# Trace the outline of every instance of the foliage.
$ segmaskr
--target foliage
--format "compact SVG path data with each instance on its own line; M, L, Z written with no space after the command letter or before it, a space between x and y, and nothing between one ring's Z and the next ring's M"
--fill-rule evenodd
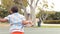
M12 6L16 5L16 3L12 0L2 0L2 7L7 8L5 9L9 11ZM20 14L23 14L23 12L22 12L19 4L17 4L19 11ZM23 2L26 7L26 0L23 1ZM25 1L25 2L24 3L24 1Z
M21 5L25 6L26 8L27 4L27 0L14 0L14 3L20 6L21 8Z
M47 24L60 24L60 20L45 20L44 23Z
M50 14L47 18L47 20L60 20L60 12L56 12L55 14Z
M2 0L2 6L6 8L8 10L11 6L15 5L14 4L13 0Z
M37 18L41 17L42 14L45 14L43 15L48 14L48 18L47 16L46 20L60 20L60 12L50 11L40 11L36 16Z
M60 12L56 12L55 15L55 16L59 21L60 19Z
M40 12L35 16L38 18L42 16L44 13L45 15L45 11L40 9Z
M23 4L25 7L29 4L27 4L27 0L23 0Z
M7 10L2 7L2 9L0 6L0 17L2 17L2 18L8 15L9 14Z

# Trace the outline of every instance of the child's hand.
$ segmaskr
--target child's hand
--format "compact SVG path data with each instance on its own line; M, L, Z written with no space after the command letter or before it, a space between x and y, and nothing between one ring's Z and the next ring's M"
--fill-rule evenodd
M0 22L7 22L9 20L2 18L0 18Z
M28 22L27 26L31 27L35 25L31 22L33 21L28 21Z

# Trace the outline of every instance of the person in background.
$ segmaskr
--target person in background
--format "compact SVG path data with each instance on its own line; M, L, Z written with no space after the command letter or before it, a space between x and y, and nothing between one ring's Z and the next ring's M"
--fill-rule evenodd
M17 6L13 6L9 12L11 14L9 15L8 16L4 18L0 18L0 22L7 22L7 20L10 24L10 34L24 34L24 25L29 24L31 24L32 27L32 22L27 20L26 19L24 16L18 13L18 9Z
M41 19L39 17L38 26L39 28L41 25Z

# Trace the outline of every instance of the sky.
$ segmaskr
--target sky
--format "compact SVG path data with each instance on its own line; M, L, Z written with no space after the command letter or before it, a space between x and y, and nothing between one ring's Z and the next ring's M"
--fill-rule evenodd
M54 8L55 11L60 11L60 0L54 0L55 5Z
M0 4L1 4L1 0L0 0Z
M54 8L52 9L49 7L51 9L49 10L60 11L60 0L47 0L48 2L48 4L49 6L53 4L51 4L53 1L54 5ZM38 5L40 5L39 3ZM43 0L41 0L41 1L42 1Z
M42 8L42 9L45 10L52 11L53 10L57 12L60 12L60 0L45 0L48 1L48 6L50 7L46 8L43 8L41 7L44 5L39 3L41 2L42 3L43 3L42 0L40 0L38 3L38 7ZM54 8L51 8L50 5L52 5L52 3L54 3L53 7L54 5ZM38 13L39 11L37 8L35 13ZM48 8L49 8L49 9L48 10Z

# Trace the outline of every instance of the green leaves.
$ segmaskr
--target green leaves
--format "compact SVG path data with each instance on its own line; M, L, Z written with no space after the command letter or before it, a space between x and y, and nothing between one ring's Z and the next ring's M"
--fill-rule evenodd
M11 0L2 0L2 3L4 7L8 10L10 7L14 5L14 2Z
M14 0L15 4L22 5L26 7L27 5L27 0Z
M27 0L23 0L23 4L26 8L27 4Z
M2 17L2 18L8 15L8 11L5 9L0 10L0 17ZM1 8L0 8L1 9Z

